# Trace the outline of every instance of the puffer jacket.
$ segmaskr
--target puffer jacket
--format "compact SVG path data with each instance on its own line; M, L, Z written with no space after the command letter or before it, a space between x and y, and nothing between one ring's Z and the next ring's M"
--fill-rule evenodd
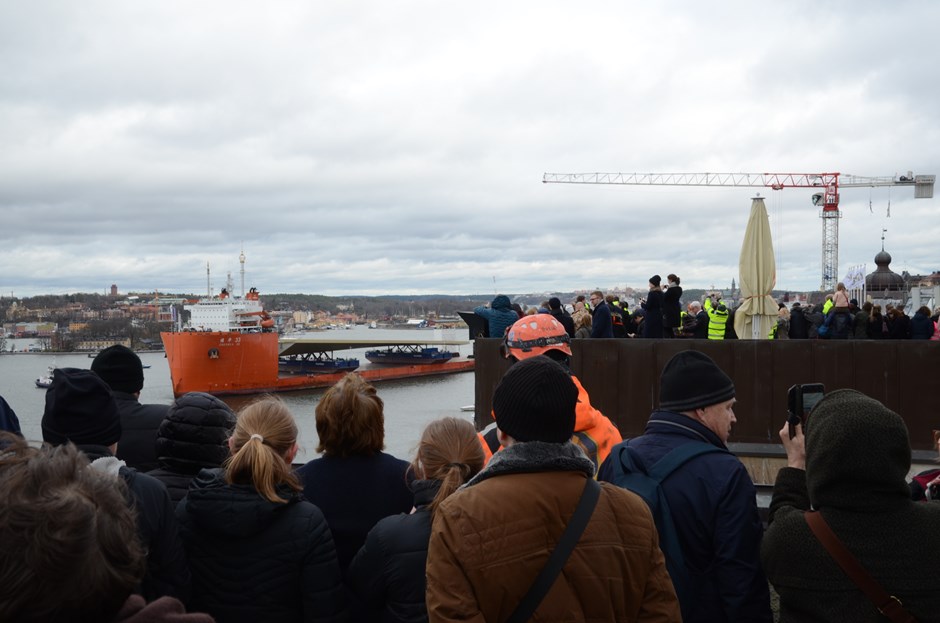
M772 620L768 585L760 564L760 546L763 529L756 505L756 490L746 469L739 459L730 452L704 454L690 460L663 482L662 488L669 506L688 571L691 598L682 604L683 620L687 622L718 623L722 622L735 623ZM644 466L651 466L672 450L691 441L704 442L726 450L725 444L709 429L699 422L679 413L658 410L651 415L643 435L626 442ZM611 481L614 472L612 461L608 460L600 469L598 480ZM618 454L615 446L611 456Z
M497 295L492 301L490 307L483 306L479 306L474 309L474 313L486 319L488 323L488 337L497 338L502 338L506 330L519 319L518 315L512 308L510 299L504 295Z
M416 510L412 513L387 517L379 521L369 533L364 544L351 563L346 578L354 593L375 612L381 612L374 619L389 623L421 623L427 621L425 571L432 516L428 507L438 492L441 483L437 480L416 480L412 484L415 496Z
M573 443L554 444L535 441L513 444L494 456L486 468L439 506L433 520L427 566L427 607L430 621L506 621L549 558L578 502L594 466ZM648 508L638 496L609 484L601 484L601 496L589 522L563 570L533 615L536 621L678 621L681 614L658 542L658 536Z
M187 494L191 481L201 469L221 467L230 452L227 442L235 426L236 416L229 406L220 399L207 393L190 392L175 400L158 429L155 447L160 467L147 473L165 484L173 502L177 503Z
M193 578L193 597L189 605L191 610L209 613L220 623L243 622L296 623L314 621L346 621L346 616L341 575L330 531L320 510L287 487L279 488L278 493L289 500L286 504L270 502L249 485L226 484L222 469L201 470L193 481L190 491L176 508Z
M933 321L927 314L917 311L910 320L910 338L928 340L932 338L935 329Z
M911 501L906 477L911 465L911 451L907 429L902 419L880 403L853 390L835 390L818 403L806 423L806 470L786 467L779 471L770 508L770 524L762 545L762 560L768 576L780 597L780 621L820 622L847 621L858 623L886 621L819 543L807 524L803 512L811 507L819 510L833 532L885 590L896 597L918 621L939 621L940 613L940 503Z

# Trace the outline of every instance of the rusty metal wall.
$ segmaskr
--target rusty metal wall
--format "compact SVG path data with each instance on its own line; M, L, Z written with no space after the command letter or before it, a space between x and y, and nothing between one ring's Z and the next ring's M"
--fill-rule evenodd
M592 403L613 421L626 438L642 434L646 420L658 402L659 378L663 366L677 352L687 349L699 350L710 356L735 381L737 404L735 408L737 420L731 442L762 444L779 442L777 433L786 419L787 390L792 384L822 382L828 391L840 388L856 389L880 401L905 418L914 450L932 450L932 429L940 429L940 342L927 341L745 340L714 341L704 340L582 339L572 341L572 370L590 394ZM499 339L477 339L473 348L476 359L475 406L477 427L483 428L491 422L492 392L509 363L499 356Z

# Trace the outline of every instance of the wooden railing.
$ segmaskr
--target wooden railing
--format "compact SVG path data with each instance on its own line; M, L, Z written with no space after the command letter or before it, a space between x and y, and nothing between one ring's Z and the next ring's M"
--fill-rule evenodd
M780 456L778 432L786 418L787 390L794 383L822 382L828 391L840 388L855 388L900 414L907 424L916 459L925 460L936 456L931 429L940 429L940 341L762 340L711 341L707 340L585 339L572 341L572 372L581 380L595 405L616 424L625 438L642 434L648 417L658 404L660 374L666 362L678 351L689 349L705 352L736 382L736 422L731 439L738 454ZM500 339L475 339L475 418L479 429L491 423L492 392L510 363L499 355Z

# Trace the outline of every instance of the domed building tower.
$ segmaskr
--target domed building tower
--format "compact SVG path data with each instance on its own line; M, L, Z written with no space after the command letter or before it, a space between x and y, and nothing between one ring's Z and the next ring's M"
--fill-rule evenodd
M905 301L907 297L907 288L903 277L889 269L892 258L890 254L884 250L884 246L874 259L877 269L865 277L866 290L873 299Z

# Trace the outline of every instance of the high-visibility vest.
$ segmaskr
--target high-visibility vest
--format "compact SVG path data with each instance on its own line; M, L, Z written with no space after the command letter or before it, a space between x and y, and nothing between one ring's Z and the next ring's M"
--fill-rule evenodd
M827 299L823 306L822 311L822 312L824 316L828 314L829 310L833 307L834 304L832 299Z
M704 308L709 317L708 338L718 340L724 339L726 325L729 317L729 313L723 301L719 300L718 305L713 308L710 296L704 300Z

